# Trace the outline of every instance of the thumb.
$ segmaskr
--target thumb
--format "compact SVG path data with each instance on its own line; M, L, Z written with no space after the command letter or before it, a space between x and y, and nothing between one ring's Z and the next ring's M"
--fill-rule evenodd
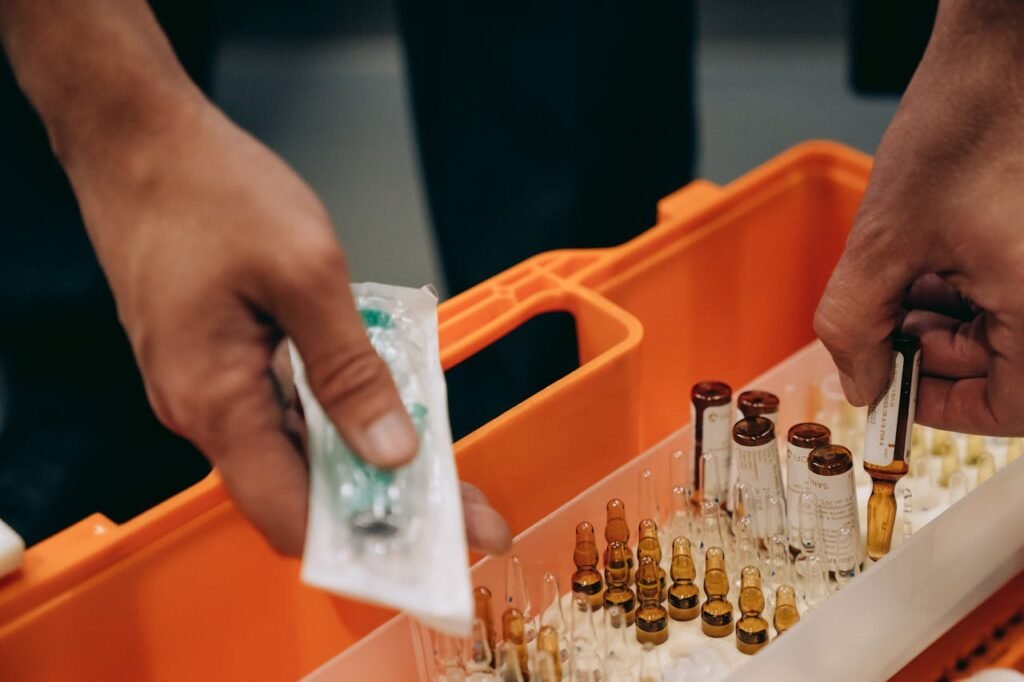
M851 404L862 406L874 401L884 390L891 372L892 354L890 335L901 323L904 313L901 305L905 292L916 278L912 264L902 255L907 252L906 246L897 247L896 228L888 223L881 223L865 217L863 208L856 220L845 250L829 281L814 318L814 330L830 353L838 369L844 391Z
M283 295L275 296L271 311L284 331L294 342L302 358L311 390L346 443L368 463L385 468L394 468L405 464L415 456L419 444L418 437L395 387L388 368L369 342L350 291L347 272L340 247L317 255L286 289Z

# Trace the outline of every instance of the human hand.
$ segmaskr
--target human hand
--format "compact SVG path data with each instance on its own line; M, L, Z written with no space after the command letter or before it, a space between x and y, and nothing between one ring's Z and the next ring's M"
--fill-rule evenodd
M949 430L996 435L1024 435L1024 298L1024 197L1019 190L1024 180L1024 118L1021 114L1023 75L1018 43L1024 36L1024 8L1010 0L942 0L930 45L878 150L870 181L843 255L830 280L815 317L815 329L836 362L847 398L855 405L869 404L883 392L892 368L890 333L897 327L922 339L922 363L916 415L920 423Z
M143 136L68 142L61 152L92 240L116 298L119 316L128 334L156 414L167 427L192 441L215 464L235 502L281 553L299 554L304 542L308 493L308 469L297 434L304 428L289 400L290 377L275 380L275 351L287 335L302 354L310 387L346 442L367 461L386 469L403 465L415 455L419 442L386 367L369 343L351 297L345 260L323 206L300 178L271 152L229 121L197 93L163 99L157 124ZM509 529L477 489L462 487L469 544L481 552L503 551L510 542Z

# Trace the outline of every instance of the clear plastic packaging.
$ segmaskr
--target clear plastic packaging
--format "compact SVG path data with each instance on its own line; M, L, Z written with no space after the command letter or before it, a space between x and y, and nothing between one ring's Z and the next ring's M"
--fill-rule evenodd
M420 449L412 462L396 471L384 471L364 462L349 449L322 410L306 382L302 362L292 347L296 386L302 401L309 437L310 483L309 521L302 565L302 581L335 593L404 610L436 630L468 637L474 613L459 485L456 473L447 413L446 389L438 351L436 295L432 290L368 283L353 285L353 293L371 344L386 362L404 404L420 437Z

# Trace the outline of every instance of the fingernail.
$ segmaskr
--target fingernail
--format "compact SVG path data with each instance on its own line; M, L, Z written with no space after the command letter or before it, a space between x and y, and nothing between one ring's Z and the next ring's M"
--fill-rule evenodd
M404 464L414 456L418 448L418 438L407 414L399 410L393 410L373 422L366 430L366 439L371 452L367 453L372 459L374 464L384 467L396 467Z

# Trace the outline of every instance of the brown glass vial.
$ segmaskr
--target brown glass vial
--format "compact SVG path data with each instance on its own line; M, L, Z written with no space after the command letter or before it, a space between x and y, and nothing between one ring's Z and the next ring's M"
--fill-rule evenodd
M545 625L539 630L537 640L537 647L538 651L550 654L553 664L553 676L554 680L562 680L560 643L558 631L553 627L549 625Z
M920 363L920 340L912 335L897 333L892 336L894 360L893 374L883 395L869 407L865 433L864 468L872 480L872 492L867 505L867 555L876 561L889 552L896 513L895 484L908 472Z
M604 535L607 543L611 543L615 541L621 542L625 548L629 546L630 533L626 518L625 506L622 500L617 498L611 498L606 505L606 523ZM628 582L631 583L634 565L634 559L630 551L628 557L629 578ZM606 565L608 560L608 547L606 546L604 557Z
M487 587L481 586L474 589L473 594L475 613L475 617L481 620L485 628L487 643L490 649L490 665L494 667L497 648L497 639L491 604L492 594Z
M586 597L592 609L598 609L602 603L602 579L597 567L599 557L593 527L589 522L583 521L576 527L576 541L574 555L574 562L577 568L572 577L572 592Z
M673 539L673 553L671 567L671 576L673 583L669 588L667 597L669 615L673 620L682 621L694 620L699 614L699 589L694 583L696 576L696 568L692 557L690 541L686 538L681 536Z
M729 462L731 456L730 439L730 431L732 420L732 410L731 406L732 390L728 384L716 381L704 381L694 385L691 390L691 422L694 441L693 446L694 468L694 500L698 501L704 497L705 487L701 467L702 457L705 452L711 452L715 454L719 470L716 479L719 490L711 491L713 496L722 499L726 485L725 481L730 469Z
M650 556L645 555L640 559L636 575L637 588L640 605L637 609L635 620L637 641L642 644L649 642L656 645L664 643L668 637L668 612L661 604L660 569Z
M776 591L776 603L773 621L774 627L779 635L795 626L800 619L799 612L797 606L795 589L790 585L780 585Z
M702 629L705 635L713 637L725 637L733 632L733 608L727 598L729 587L729 579L726 571L724 551L719 547L709 547L706 553L704 587L706 598L701 607Z
M661 568L662 552L656 522L651 519L645 519L640 522L638 532L637 557L638 564L645 555L651 558L658 569L661 601L664 601L666 595L667 577L665 570Z
M831 571L835 571L837 566L848 565L861 566L863 562L862 547L852 454L846 447L839 445L825 445L813 450L807 460L810 489L816 497L825 554ZM840 557L846 543L841 541L841 532L844 527L852 528L856 557Z
M737 399L737 409L741 418L760 417L767 418L777 425L779 410L779 399L775 394L765 391L753 390L741 392Z
M787 432L787 466L786 489L787 519L791 553L799 553L799 515L798 502L801 493L809 491L807 460L808 456L815 448L830 444L831 440L831 431L825 426L811 421L794 425Z
M769 626L762 614L765 604L760 572L755 566L745 566L741 572L741 584L738 605L741 616L736 625L736 646L741 653L752 655L765 646L769 640Z
M524 680L528 680L529 662L528 650L526 643L526 632L525 621L521 612L514 607L509 607L503 614L502 620L503 628L503 640L512 644L515 649L520 668L523 673Z
M763 417L751 417L742 419L734 425L732 431L735 450L737 480L745 484L754 502L755 509L746 511L755 521L759 528L765 529L764 508L765 501L770 495L782 501L784 490L775 434L774 425L770 420ZM772 534L771 530L765 530L765 534ZM781 533L783 529L774 529Z
M606 587L603 598L603 604L606 609L618 605L624 613L628 626L633 624L637 605L635 596L628 584L630 574L627 559L630 555L629 550L620 541L612 541L607 550L607 558L605 564L605 577Z

